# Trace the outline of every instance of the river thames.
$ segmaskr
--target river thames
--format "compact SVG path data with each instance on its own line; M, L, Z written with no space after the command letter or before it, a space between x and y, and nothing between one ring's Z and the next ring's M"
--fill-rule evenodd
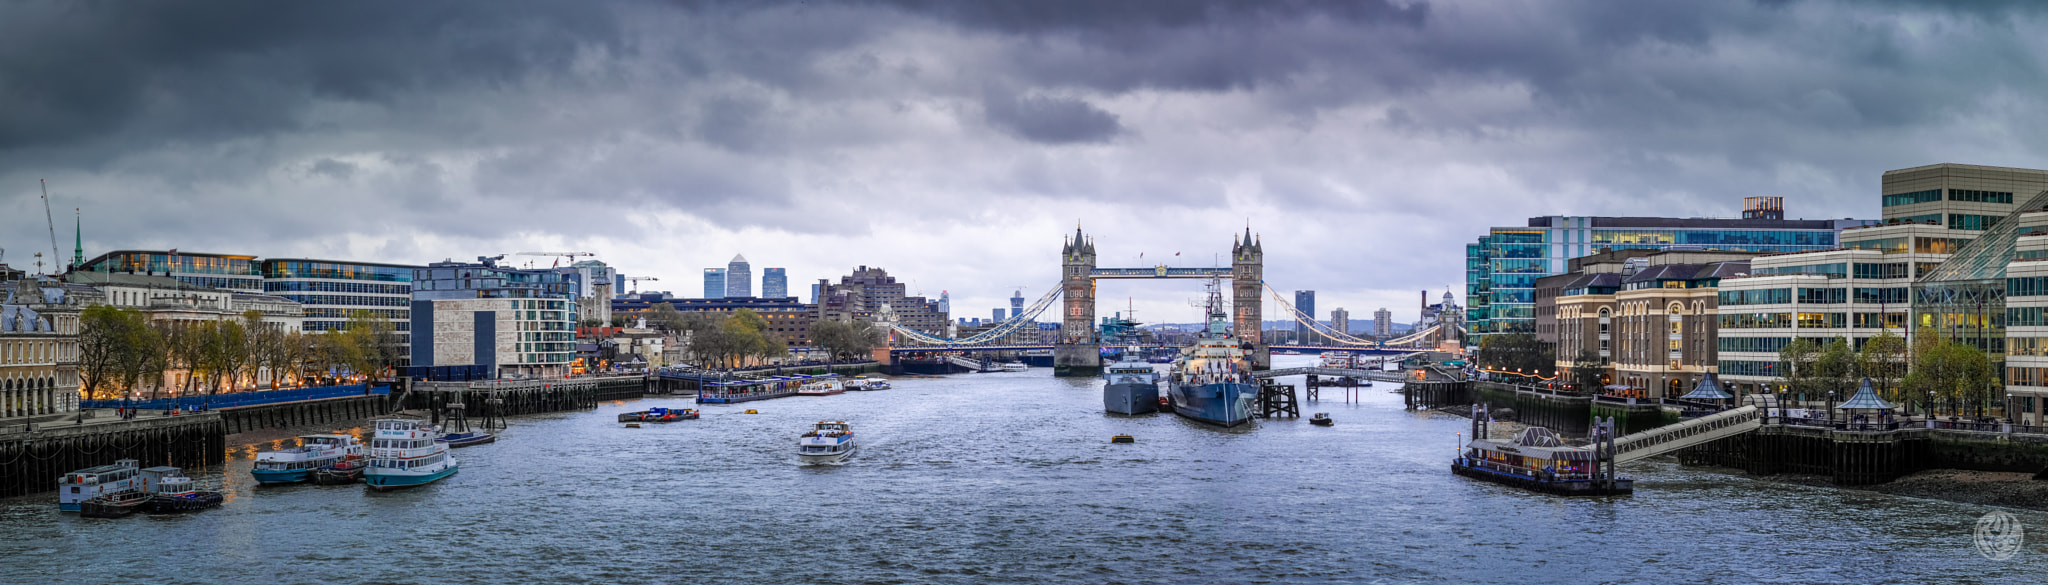
M708 407L702 419L630 430L615 422L617 413L686 402L656 399L605 403L595 410L515 418L498 443L455 451L463 471L433 486L382 495L357 486L257 487L248 474L255 445L235 446L231 462L192 474L223 480L229 501L220 509L185 515L91 520L56 511L51 493L0 501L0 583L1201 583L1205 582L1844 583L2048 583L2048 514L2008 509L2034 534L2011 560L1991 561L1972 543L1978 519L2000 509L1750 478L1658 460L1623 467L1638 483L1633 497L1571 500L1458 478L1447 470L1464 418L1406 411L1385 383L1347 405L1336 388L1302 410L1330 412L1337 426L1319 429L1301 421L1269 421L1227 431L1164 414L1120 418L1101 414L1099 379L1057 379L1047 370L898 380L892 390ZM801 466L794 461L793 440L811 421L848 419L862 441L859 454L842 466ZM1277 366L1304 365L1314 357L1277 356ZM1109 444L1119 432L1136 436L1136 444Z

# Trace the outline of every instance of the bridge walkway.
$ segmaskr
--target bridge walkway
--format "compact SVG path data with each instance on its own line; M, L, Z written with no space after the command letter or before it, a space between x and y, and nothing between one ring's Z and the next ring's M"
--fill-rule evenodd
M1657 456L1754 431L1762 426L1763 413L1753 405L1738 408L1698 418L1614 438L1615 463L1623 463Z

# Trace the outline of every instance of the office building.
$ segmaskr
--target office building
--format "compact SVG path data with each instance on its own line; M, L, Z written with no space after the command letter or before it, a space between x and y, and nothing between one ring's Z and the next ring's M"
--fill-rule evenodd
M1315 319L1316 312L1315 305L1315 291L1303 291L1299 290L1294 292L1294 307L1303 315L1312 320ZM1310 344L1318 343L1320 337L1307 325L1298 323L1293 327L1297 333L1297 343Z
M704 276L703 298L709 299L724 298L727 292L726 275L726 269L718 268L705 268Z
M666 304L683 313L727 314L743 309L751 310L760 315L768 324L767 332L788 348L793 355L802 355L810 346L809 330L817 315L814 306L802 303L795 297L767 298L754 298L692 299L678 298L661 293L642 293L623 296L610 302L611 311L630 320L645 318L652 320L658 305Z
M1393 317L1390 311L1383 307L1374 312L1373 336L1377 339L1383 340L1390 339L1393 334Z
M763 268L761 298L777 299L788 297L788 283L785 268Z
M265 292L260 263L254 256L242 255L180 252L176 249L164 251L147 251L125 250L109 252L84 262L76 271L138 274L168 276L195 286L239 292L260 294Z
M576 355L575 332L578 312L574 279L555 269L522 269L500 266L491 257L480 257L477 263L439 262L414 270L411 315L411 364L407 375L427 379L493 378L505 375L559 376L567 374Z
M625 294L628 289L626 285L626 276L621 273L614 271L612 278L613 286L612 290L615 296L621 295Z
M1593 367L1599 371L1600 386L1623 386L1647 398L1678 397L1688 392L1719 365L1716 338L1721 326L1719 285L1751 272L1750 262L1756 253L1635 250L1612 251L1571 260L1570 272L1540 279L1538 304L1554 315L1544 322L1545 329L1554 330L1556 368L1572 373L1565 380L1577 380L1576 367Z
M1020 318L1023 312L1025 300L1020 289L1013 291L1013 295L1010 299L1010 310L1009 317L1012 319Z
M1535 333L1535 281L1545 276L1565 273L1567 260L1606 251L1634 249L1732 251L1778 253L1826 250L1838 247L1841 230L1875 224L1877 220L1784 220L1782 198L1756 196L1745 201L1744 219L1629 217L1555 216L1529 218L1526 226L1494 228L1466 248L1467 323L1474 336L1467 342L1475 344L1484 334L1515 332Z
M152 302L214 304L209 310L231 310L222 306L237 299L202 292L207 289L250 296L240 298L239 303L267 307L266 320L278 326L317 334L342 329L351 313L361 310L389 322L397 333L409 331L410 280L416 265L293 258L262 259L247 255L125 250L110 252L80 263L71 275L128 275L168 277L194 288L184 289L166 286L160 281L101 278L75 281L93 286L127 286L108 290L109 302L144 309ZM298 304L298 314L291 308L280 305L278 299ZM182 294L182 299L165 298ZM393 343L406 343L402 337Z
M1006 320L1005 317L1005 310L999 307L992 310L992 321L999 322Z
M946 313L950 314L950 303L949 292L942 290L942 294L938 301L938 310L942 313ZM813 291L815 296L816 285L813 285Z
M725 276L725 297L734 298L749 298L755 296L752 284L752 272L749 262L741 255L737 255L729 262Z
M570 266L579 276L579 288L576 292L577 297L598 297L598 286L604 286L616 291L621 278L616 269L608 266L605 262L594 260L587 260L574 263Z
M1329 324L1332 330L1338 333L1346 335L1350 335L1350 324L1348 311L1340 307L1332 310Z
M412 277L418 266L309 259L264 259L259 263L265 292L303 305L305 331L322 332L344 329L350 315L361 310L391 323L397 332L409 331L409 311Z

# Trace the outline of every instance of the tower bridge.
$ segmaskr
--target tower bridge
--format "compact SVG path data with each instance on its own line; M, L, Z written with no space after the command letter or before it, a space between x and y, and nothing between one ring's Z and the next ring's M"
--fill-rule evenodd
M892 345L899 340L911 345L892 347L891 352L911 351L984 350L1001 345L1015 350L1044 347L1004 343L1005 338L1033 321L1057 299L1061 301L1062 330L1052 346L1056 376L1093 376L1101 371L1101 341L1096 325L1096 285L1098 280L1153 279L1230 279L1232 327L1239 339L1253 346L1250 356L1255 370L1270 369L1272 348L1263 338L1262 291L1272 294L1280 308L1300 325L1324 335L1332 348L1371 353L1395 353L1413 351L1405 347L1463 335L1464 328L1453 323L1449 330L1439 324L1393 340L1368 340L1340 332L1295 308L1284 296L1263 281L1263 242L1247 228L1241 236L1234 236L1229 267L1169 267L1164 265L1142 268L1098 267L1094 241L1077 226L1075 233L1063 241L1061 283L1028 308L989 329L965 338L946 338L902 326L885 316L882 321L894 331Z

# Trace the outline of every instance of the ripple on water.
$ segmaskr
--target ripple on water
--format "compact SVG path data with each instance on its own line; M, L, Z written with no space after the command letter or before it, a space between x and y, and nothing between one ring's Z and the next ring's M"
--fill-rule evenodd
M1054 379L1041 369L1025 374L902 380L893 390L754 403L758 416L710 406L702 419L628 430L615 423L619 412L684 404L674 400L609 401L593 411L518 418L496 444L456 451L464 472L433 486L384 494L353 486L254 487L245 456L193 475L223 481L237 499L222 509L186 516L93 520L55 513L46 495L0 502L0 582L276 582L453 583L869 583L1502 582L1549 583L1670 581L1923 583L2048 581L2048 565L2037 555L1996 563L1976 555L1969 532L1987 508L1739 477L1657 461L1629 465L1640 492L1631 498L1561 499L1455 478L1444 469L1464 419L1401 410L1399 397L1376 387L1360 403L1324 402L1313 407L1341 421L1330 429L1284 420L1222 431L1168 415L1117 417L1101 414L1097 381ZM804 466L790 459L796 433L820 418L849 420L863 439L862 452L841 466ZM2048 514L2016 512L2029 525L2048 534ZM1116 433L1138 437L1134 444L1110 445Z

